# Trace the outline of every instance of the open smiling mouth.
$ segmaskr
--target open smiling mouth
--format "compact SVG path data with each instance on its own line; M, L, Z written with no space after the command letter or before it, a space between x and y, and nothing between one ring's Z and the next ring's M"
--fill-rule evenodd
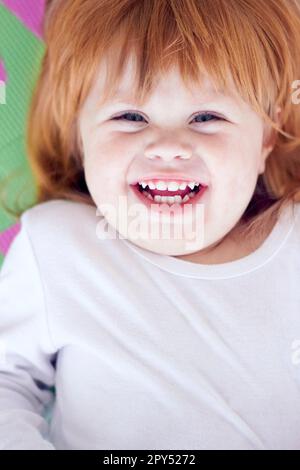
M196 183L186 184L184 189L177 188L174 192L174 190L166 189L159 189L153 184L151 189L148 184L143 184L137 183L131 186L135 193L139 198L143 202L148 205L155 204L166 204L170 206L176 204L182 206L188 203L193 204L199 200L207 188L208 187L200 184L201 183Z

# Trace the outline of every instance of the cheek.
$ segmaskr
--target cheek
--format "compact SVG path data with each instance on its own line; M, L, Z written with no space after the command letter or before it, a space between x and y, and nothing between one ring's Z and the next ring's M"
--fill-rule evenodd
M126 166L123 166L121 159L115 160L109 154L101 155L97 154L91 158L86 158L85 169L85 178L91 194L97 203L107 201L113 202L119 195L125 195L129 188L125 186L126 172Z
M106 136L105 139L100 137L90 146L90 154L87 159L94 168L103 169L108 179L113 178L122 179L126 173L127 169L137 152L137 146L134 142L134 140L131 136L131 139L122 133L120 136L115 132L113 136Z
M125 195L128 191L128 186L126 183L126 178L129 168L132 163L137 152L138 145L136 137L131 134L122 133L122 135L115 132L104 137L100 135L90 143L90 152L86 159L86 165L87 178L94 189L99 194L101 193L102 197L115 197L118 195Z
M221 177L244 179L248 177L252 178L257 171L261 145L259 139L255 137L251 139L250 133L237 132L232 134L222 135L219 139L211 141L208 151L208 155L210 155L211 164L213 165L212 174L221 175Z
M249 202L252 196L257 182L258 156L259 152L256 142L251 146L249 142L245 137L240 135L233 137L227 136L218 141L212 142L208 154L212 156L206 160L211 163L209 170L212 177L212 183L211 200L212 206L220 208L220 212L232 211L234 207L244 208Z
M128 157L134 153L139 144L139 140L134 133L118 132L112 132L99 137L94 144L95 149L102 154L110 154L114 158L119 158Z

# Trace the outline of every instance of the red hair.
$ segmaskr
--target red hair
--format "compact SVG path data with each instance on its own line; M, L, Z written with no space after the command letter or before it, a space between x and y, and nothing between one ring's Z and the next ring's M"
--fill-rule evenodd
M208 72L216 86L225 89L231 76L240 96L272 127L275 137L275 145L266 162L265 172L258 177L256 190L243 216L244 228L248 230L263 226L289 202L300 200L300 108L292 102L293 82L300 77L300 9L298 0L190 0L186 2L181 0L55 0L49 2L44 24L44 36L46 48L28 116L27 135L27 150L29 161L37 186L37 202L60 198L94 204L85 182L77 123L78 114L96 75L100 60L110 50L114 51L109 67L105 96L101 97L103 101L112 96L124 69L126 59L133 51L137 59L137 71L135 82L137 99L143 101L151 92L157 75L176 64L186 85L201 83L202 71ZM278 106L282 109L280 126L276 124L275 113Z

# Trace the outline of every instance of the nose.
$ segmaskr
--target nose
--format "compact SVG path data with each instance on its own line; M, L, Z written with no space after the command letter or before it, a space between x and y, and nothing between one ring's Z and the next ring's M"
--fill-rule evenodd
M178 138L176 141L176 137L171 138L157 140L149 145L145 151L145 157L151 160L160 159L166 161L170 161L174 159L181 159L183 160L190 159L192 155L192 151L191 146L186 143L178 142Z

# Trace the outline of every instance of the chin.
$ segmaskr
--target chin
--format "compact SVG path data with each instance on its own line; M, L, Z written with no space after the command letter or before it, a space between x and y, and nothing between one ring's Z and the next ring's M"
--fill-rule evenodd
M152 240L140 238L136 239L132 239L128 238L130 242L139 247L160 255L177 256L185 255L194 253L204 248L202 240L172 240L166 239Z

